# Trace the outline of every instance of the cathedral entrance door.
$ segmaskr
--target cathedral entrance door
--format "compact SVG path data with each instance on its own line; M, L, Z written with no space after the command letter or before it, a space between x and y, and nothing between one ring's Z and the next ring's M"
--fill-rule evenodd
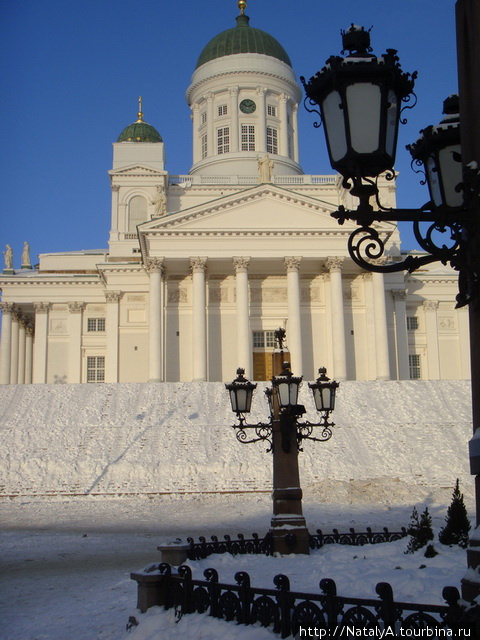
M254 380L259 381L263 381L270 380L272 376L272 351L267 351L259 352L257 351L253 353L253 366Z

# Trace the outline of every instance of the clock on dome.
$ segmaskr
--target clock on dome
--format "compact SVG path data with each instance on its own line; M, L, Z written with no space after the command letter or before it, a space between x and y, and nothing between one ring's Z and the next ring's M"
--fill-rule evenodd
M255 112L256 108L256 105L254 101L250 99L245 99L240 103L239 107L242 112L246 114L250 114Z

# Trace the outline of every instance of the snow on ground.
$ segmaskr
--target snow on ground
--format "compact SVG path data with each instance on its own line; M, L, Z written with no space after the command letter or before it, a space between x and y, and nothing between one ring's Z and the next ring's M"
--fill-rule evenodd
M260 640L273 636L269 631L232 625L200 616L186 616L176 625L171 612L149 611L139 627L126 635L125 622L136 612L136 586L129 574L161 559L156 546L167 539L256 532L264 536L270 525L272 461L261 444L244 447L235 439L224 387L221 383L78 385L4 385L0 392L0 640L161 640L217 638ZM413 506L428 506L437 530L442 526L457 476L473 516L473 483L469 475L467 445L471 433L470 384L460 381L404 381L384 383L350 382L341 384L334 420L338 424L329 443L306 443L300 458L305 513L310 531L388 526L392 531L408 524ZM440 602L442 588L447 584L459 587L466 568L465 552L442 548L439 557L404 556L403 542L366 548L328 547L306 558L217 557L191 565L200 577L206 566L218 566L222 580L232 580L236 571L245 569L252 573L252 584L272 585L273 575L288 574L295 588L316 589L322 577L336 580L340 595L373 595L377 581L390 581L397 599L418 599L429 603ZM252 422L265 419L266 412L259 384ZM312 409L305 384L301 401Z
M136 609L136 583L130 579L130 573L161 560L157 545L173 537L232 534L258 532L261 536L268 530L271 513L271 500L267 494L103 498L90 496L71 498L20 498L0 500L0 639L7 640L155 640L226 638L234 640L263 640L276 637L268 630L232 625L203 616L186 616L177 624L172 613L155 609L142 616ZM279 559L247 556L213 556L204 561L190 562L195 576L201 577L206 566L217 566L222 581L232 580L237 570L246 570L252 575L252 585L273 586L272 578L282 572L291 578L292 588L317 590L320 579L327 577L335 579L340 594L375 596L375 584L380 581L391 581L396 598L430 603L441 602L441 590L447 584L459 587L466 568L465 552L438 546L440 555L430 560L418 554L407 556L403 552L407 545L405 541L360 548L329 546L306 558L298 556ZM414 502L420 510L424 504L413 499L397 505L374 503L359 505L338 505L333 491L330 502L321 503L316 495L306 494L304 508L311 532L320 527L326 532L336 527L345 532L352 526L360 531L371 525L374 529L386 525L392 530L408 525ZM443 525L447 505L431 500L429 506L437 530ZM141 621L141 625L127 634L125 626L131 614Z

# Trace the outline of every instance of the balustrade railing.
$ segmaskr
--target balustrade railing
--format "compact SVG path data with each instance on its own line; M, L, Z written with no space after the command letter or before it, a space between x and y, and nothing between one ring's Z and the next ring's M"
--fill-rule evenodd
M169 175L169 184L175 184L180 185L184 184L197 185L254 185L259 183L259 179L258 175L247 176L235 175L221 175L217 176L199 175ZM337 176L333 175L305 175L276 175L272 176L272 183L285 186L326 184L335 185L337 182Z
M143 574L131 575L137 582L151 585L157 580L157 600L151 601L167 608L175 607L178 616L191 613L201 613L225 620L248 625L259 623L264 627L269 627L283 638L296 637L381 637L435 637L439 636L477 638L480 605L462 606L458 589L454 587L445 587L442 592L446 605L430 605L396 601L390 583L382 582L375 585L378 599L338 596L335 582L331 579L322 579L319 584L321 593L306 593L291 591L288 577L280 574L273 578L274 588L251 587L249 574L243 571L235 573L235 584L220 583L218 572L212 568L206 569L203 574L205 579L194 579L190 566L182 565L176 570L166 563L149 567Z
M251 537L247 538L242 534L238 534L236 539L226 535L221 539L214 535L208 540L203 536L199 537L199 541L195 542L193 538L187 538L187 542L190 546L187 555L190 560L204 559L213 554L222 553L229 553L233 555L246 554L257 554L272 555L272 542L271 535L267 534L264 538L260 538L257 533L253 533ZM358 546L362 546L366 544L375 544L395 541L407 536L407 531L403 526L401 531L390 532L386 526L380 531L374 531L368 526L365 532L357 532L354 528L350 528L348 533L341 533L335 528L332 533L324 533L318 528L316 534L310 535L309 545L311 549L318 549L327 544L336 544Z

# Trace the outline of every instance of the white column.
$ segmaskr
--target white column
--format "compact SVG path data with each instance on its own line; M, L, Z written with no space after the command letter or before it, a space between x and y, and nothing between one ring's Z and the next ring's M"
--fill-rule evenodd
M394 299L395 320L396 342L397 359L398 379L403 380L409 379L409 356L408 337L406 319L406 304L407 292L402 289L397 290L392 290L392 295Z
M26 330L26 343L25 366L25 384L32 384L33 360L33 341L34 329L32 325L27 325Z
M45 383L47 372L47 352L48 330L48 312L51 304L47 302L35 302L33 304L35 311L35 335L34 346L33 369L33 383Z
M287 339L287 343L289 346L292 372L298 376L303 375L303 363L302 344L301 321L300 296L300 257L285 257L284 262L287 272L288 312Z
M258 119L257 148L258 151L263 153L267 151L267 143L266 120L266 89L261 87L257 87L256 93L257 97L258 109Z
M250 379L253 377L253 350L251 342L251 335L249 305L248 276L248 269L250 258L246 257L234 257L233 262L236 274L236 303L237 325L237 352L238 366L245 369L245 376Z
M239 131L238 108L238 98L239 90L238 86L235 87L231 87L229 91L230 99L230 104L231 116L230 120L231 124L230 137L230 152L239 152Z
M207 107L207 156L210 157L215 154L214 123L213 107L214 105L214 96L211 92L206 95Z
M437 313L439 304L438 301L427 300L423 302L423 306L425 315L425 323L427 350L428 372L428 379L435 380L440 378L440 368L439 347L438 336Z
M119 357L118 353L119 339L119 303L121 292L117 291L105 291L106 307L106 352L105 375L105 381L108 383L115 383L119 382L119 374L118 367Z
M365 362L367 373L367 380L375 380L377 375L376 353L377 349L375 329L375 315L374 311L375 307L372 272L365 272L363 275L364 284L365 306L366 332L366 345Z
M373 272L372 277L374 296L375 322L377 369L377 380L390 380L390 365L389 360L388 337L384 279L383 273Z
M294 104L292 108L293 120L293 158L295 162L299 163L299 153L298 130L298 108L299 108L298 104Z
M82 326L84 302L73 301L68 303L69 317L69 338L68 361L68 371L67 378L69 384L81 383L82 355Z
M192 104L193 130L193 162L194 164L201 159L200 150L199 128L200 124L200 105L197 103Z
M279 100L280 110L280 145L279 154L284 156L288 156L288 117L287 108L288 98L286 94L281 94Z
M26 345L26 319L23 315L20 319L19 328L19 334L18 357L18 367L17 384L25 384L25 367Z
M343 262L343 258L339 257L329 257L325 263L330 275L331 320L333 343L333 359L334 369L332 377L339 381L346 380L347 376L345 329L343 295L342 276L341 271Z
M12 315L11 343L11 354L10 377L10 382L13 384L17 384L18 376L18 369L19 347L19 337L20 313L14 311Z
M470 356L470 340L469 321L468 306L465 306L457 309L458 328L461 372L461 379L468 379L471 377Z
M206 294L205 277L207 258L203 257L192 257L190 260L192 271L193 304L192 315L192 334L193 356L193 381L207 381L207 376L206 311Z
M111 184L112 196L112 232L116 233L115 239L118 239L118 234L121 223L120 224L119 207L119 194L120 186L116 184Z
M2 302L0 305L2 312L1 350L0 355L0 384L10 384L10 378L11 360L12 344L11 340L12 332L12 316L14 309L14 303Z
M164 265L164 257L147 258L146 264L146 268L149 274L149 382L163 382L163 315L162 292L162 281Z

